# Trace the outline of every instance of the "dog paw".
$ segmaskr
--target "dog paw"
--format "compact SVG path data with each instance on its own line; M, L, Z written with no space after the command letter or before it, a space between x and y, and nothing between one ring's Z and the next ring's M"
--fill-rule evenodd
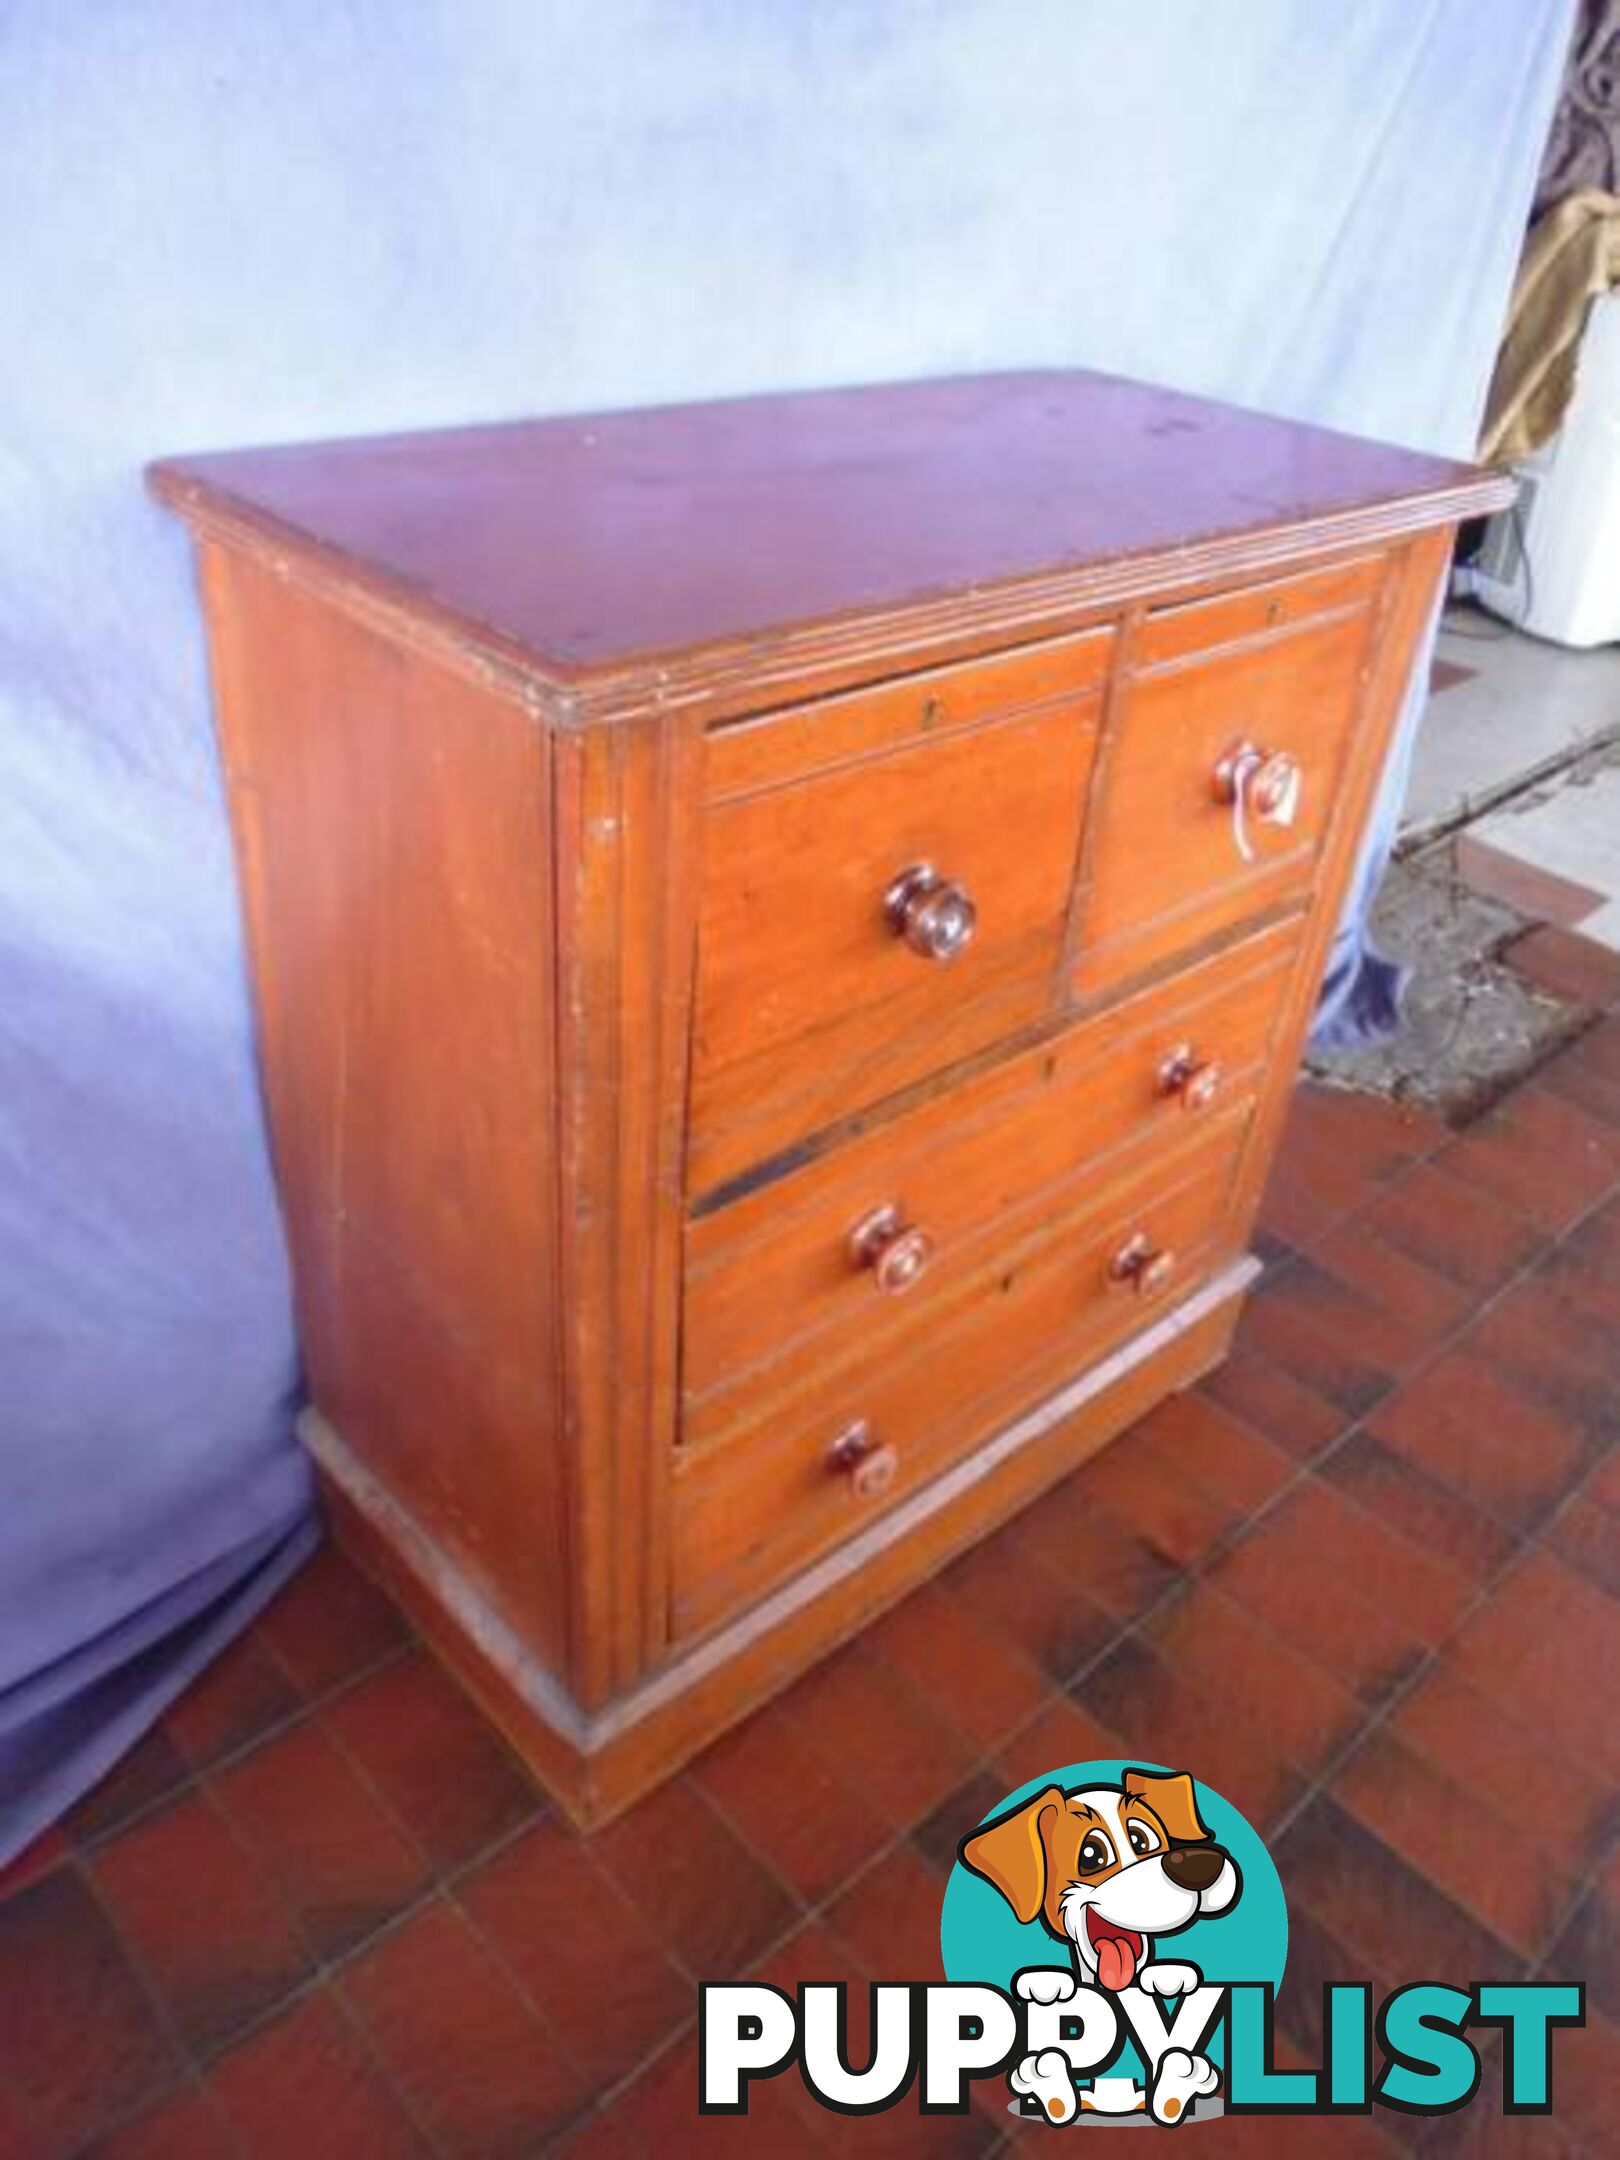
M1220 2078L1215 2066L1205 2057L1193 2055L1184 2049L1171 2048L1161 2057L1155 2073L1150 2096L1150 2110L1156 2122L1164 2126L1172 2126L1185 2119L1194 2100L1218 2090Z
M1038 2101L1048 2121L1052 2123L1068 2122L1076 2112L1076 2100L1072 2076L1067 2058L1060 2049L1052 2048L1024 2058L1009 2074L1009 2085L1016 2094L1032 2097Z
M1067 2001L1076 1994L1076 1979L1072 1971L1062 1968L1034 1968L1020 1971L1014 1981L1016 1993L1025 2000L1045 2004Z
M1202 1976L1198 1968L1188 1963L1172 1961L1156 1961L1143 1966L1136 1976L1136 1984L1147 1993L1160 1996L1183 1996L1201 1984Z

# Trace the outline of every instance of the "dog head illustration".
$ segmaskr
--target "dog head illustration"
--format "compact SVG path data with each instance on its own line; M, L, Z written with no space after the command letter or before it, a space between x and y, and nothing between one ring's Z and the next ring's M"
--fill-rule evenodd
M1066 1791L1054 1785L1006 1816L979 1829L962 1842L960 1860L999 1890L1021 1923L1040 1919L1051 1936L1072 1946L1081 1977L1114 1992L1127 1987L1150 1956L1150 1939L1184 1929L1202 1915L1224 1912L1234 1904L1242 1888L1238 1869L1201 1821L1191 1776L1130 1769L1119 1784Z

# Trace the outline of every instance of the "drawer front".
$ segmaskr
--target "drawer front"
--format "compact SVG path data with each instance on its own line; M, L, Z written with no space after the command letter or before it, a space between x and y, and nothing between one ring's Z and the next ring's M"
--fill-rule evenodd
M681 1360L686 1438L697 1443L722 1433L737 1414L737 1398L763 1360L794 1371L825 1355L826 1331L842 1329L871 1349L947 1300L982 1258L984 1241L1017 1233L1021 1221L1077 1207L1102 1172L1118 1176L1131 1161L1101 1159L1194 1136L1226 1109L1252 1099L1292 977L1300 927L1296 917L1251 936L1175 980L1150 989L980 1073L780 1180L688 1225Z
M1246 586L1205 598L1153 608L1142 620L1133 650L1134 665L1146 667L1207 654L1225 646L1308 623L1313 619L1370 604L1380 587L1386 567L1382 556L1370 555L1329 563L1308 572Z
M842 710L828 715L829 741L881 746L741 794L711 796L703 833L688 1161L689 1189L703 1194L824 1125L1046 1016L1060 995L1062 946L1102 694L1092 681L1010 714L955 723L956 671L942 670L939 689L895 688L863 701L863 730ZM712 749L725 786L751 767L723 738ZM1097 675L1099 639L1084 640L1083 674ZM788 761L805 728L789 715ZM752 769L767 772L771 745L760 743Z
M1371 643L1371 608L1363 602L1283 634L1153 666L1134 666L1121 702L1118 734L1106 754L1091 815L1074 965L1075 988L1092 994L1308 891L1343 770ZM1208 606L1231 611L1249 596L1235 595Z
M723 1447L676 1450L672 1477L671 1632L677 1640L721 1622L850 1537L1104 1354L1155 1323L1224 1258L1225 1220L1245 1122L1231 1118L1169 1177L1162 1172L1129 1181L1091 1208L1001 1257L932 1325L882 1359L855 1359Z

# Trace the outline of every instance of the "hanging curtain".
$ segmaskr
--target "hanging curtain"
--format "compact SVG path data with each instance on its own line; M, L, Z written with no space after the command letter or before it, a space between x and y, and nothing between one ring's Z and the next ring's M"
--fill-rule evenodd
M298 1364L263 1125L192 572L181 532L143 498L140 467L159 453L770 388L1026 365L1091 364L1446 453L1471 449L1568 38L1569 0L951 0L544 4L528 0L281 0L272 8L151 0L88 7L10 0L0 11L0 210L5 257L0 460L0 1853L16 1847L107 1765L308 1549L310 1492L290 1430ZM1376 1025L1392 991L1361 930L1401 785L1397 756L1329 986L1329 1025Z

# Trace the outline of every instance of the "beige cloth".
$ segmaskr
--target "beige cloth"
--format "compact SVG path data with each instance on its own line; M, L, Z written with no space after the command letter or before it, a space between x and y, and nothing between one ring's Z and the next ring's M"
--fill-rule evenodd
M1556 434L1574 387L1579 345L1591 299L1620 283L1620 197L1592 188L1566 198L1546 214L1532 230L1519 268L1506 330L1494 374L1480 445L1480 456L1493 462L1513 462L1528 455Z

